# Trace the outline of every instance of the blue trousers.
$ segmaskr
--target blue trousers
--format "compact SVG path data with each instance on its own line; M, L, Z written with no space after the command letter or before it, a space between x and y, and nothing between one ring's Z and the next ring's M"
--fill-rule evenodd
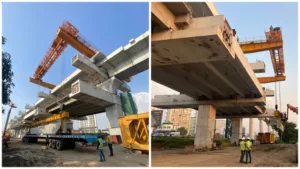
M99 155L100 157L100 161L105 161L105 157L103 151L104 150L98 150Z
M248 155L249 157L249 163L251 163L251 151L247 150L246 153L246 162L248 162Z
M113 153L112 144L109 144L108 142L108 146L110 151L110 155L113 156Z

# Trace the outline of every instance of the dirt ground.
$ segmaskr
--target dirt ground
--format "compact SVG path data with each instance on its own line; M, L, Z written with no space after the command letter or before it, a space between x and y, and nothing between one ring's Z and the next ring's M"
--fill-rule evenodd
M252 164L245 164L239 163L240 153L239 147L225 147L220 150L216 150L204 152L189 152L184 149L167 150L159 151L152 150L151 157L152 155L152 166L155 167L219 167L296 167L299 165L295 161L295 144L263 144L261 145L257 145L253 147L252 156Z
M20 139L12 139L9 143L9 148L2 153L2 166L8 167L13 166L19 167L20 166L29 166L52 167L92 167L100 166L107 167L148 167L149 155L139 154L133 153L120 145L113 145L114 155L113 157L109 157L109 151L108 147L104 147L104 153L106 158L106 162L99 162L99 156L96 150L96 147L94 146L83 147L77 144L75 149L71 150L67 150L59 151L55 149L51 149L45 150L45 143L42 139L37 143L30 143L28 144L22 143Z

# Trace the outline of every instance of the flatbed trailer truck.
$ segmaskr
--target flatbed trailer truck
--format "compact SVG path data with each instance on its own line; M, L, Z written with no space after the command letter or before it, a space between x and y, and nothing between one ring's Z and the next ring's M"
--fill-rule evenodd
M59 114L55 114L43 120L40 120L32 123L31 126L30 130L27 134L22 137L22 142L27 143L34 143L38 142L38 139L43 139L47 140L47 136L48 138L49 143L47 148L51 148L59 150L68 149L74 149L76 144L74 143L76 142L91 143L96 143L98 139L98 136L102 137L108 134L104 133L97 133L93 135L79 134L72 134L71 132L73 128L73 123L69 118L69 113L62 110ZM105 140L103 138L103 143L106 144Z

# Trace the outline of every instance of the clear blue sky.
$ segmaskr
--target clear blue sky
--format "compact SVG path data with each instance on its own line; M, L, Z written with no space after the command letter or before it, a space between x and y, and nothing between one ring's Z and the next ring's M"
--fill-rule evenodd
M11 96L11 100L17 104L18 108L13 110L12 117L20 110L24 110L25 104L34 104L38 99L37 92L43 90L48 92L49 90L29 82L29 77L32 77L36 68L41 61L54 38L57 30L65 19L70 22L79 29L81 35L105 54L109 54L121 46L128 44L129 40L137 37L149 29L149 8L148 3L3 3L3 23L2 21L3 36L7 38L7 44L3 46L3 50L11 54L14 76L13 81L16 85ZM53 84L58 84L66 77L72 73L75 69L71 64L71 58L78 52L69 45L44 77L43 80ZM149 87L148 76L149 70L133 77L133 81L128 85L132 88L132 93L147 92ZM1 117L6 119L6 114Z
M237 30L237 36L241 39L247 37L265 37L264 31L268 31L270 26L277 27L281 27L282 29L284 45L284 50L286 77L286 81L281 82L281 93L282 111L286 111L286 104L291 104L298 107L298 90L297 86L298 80L298 4L294 2L292 3L284 3L280 2L276 3L220 3L214 3L219 12L226 17L231 27ZM266 62L266 73L260 74L256 74L258 77L263 76L274 76L274 72L273 70L269 52L268 51L252 54L247 54L246 56L249 62L255 62L257 59ZM269 108L274 108L275 103L274 98L268 98L267 103ZM289 121L297 122L298 117L295 113L290 113ZM275 89L275 83L271 83L265 86L268 88ZM249 126L248 123L245 123L246 131ZM256 121L258 127L258 120L257 122Z

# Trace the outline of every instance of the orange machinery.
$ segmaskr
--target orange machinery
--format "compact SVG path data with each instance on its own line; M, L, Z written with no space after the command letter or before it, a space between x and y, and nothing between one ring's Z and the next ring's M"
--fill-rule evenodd
M52 89L56 86L55 85L45 82L42 81L43 76L44 76L56 60L61 54L68 45L69 44L81 53L90 58L95 55L98 50L89 43L86 40L79 36L79 30L76 28L70 23L66 21L64 21L57 31L57 35L45 55L42 61L37 68L32 79L31 77L29 81L47 88Z
M262 77L258 78L259 82L262 83L267 83L281 81L285 81L286 78L285 73L285 66L284 61L283 46L282 31L280 27L275 27L274 29L271 25L269 32L265 32L266 40L240 42L240 45L242 49L245 54L259 52L269 50L271 57L273 67L275 75L274 77Z

